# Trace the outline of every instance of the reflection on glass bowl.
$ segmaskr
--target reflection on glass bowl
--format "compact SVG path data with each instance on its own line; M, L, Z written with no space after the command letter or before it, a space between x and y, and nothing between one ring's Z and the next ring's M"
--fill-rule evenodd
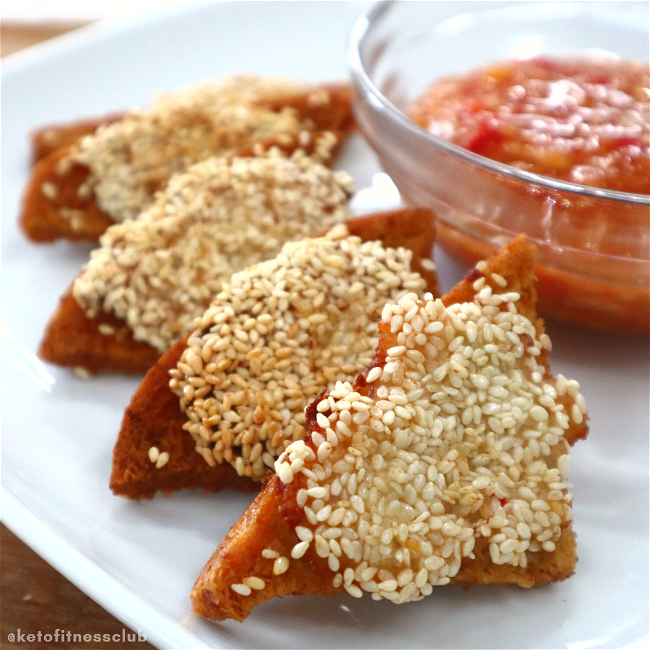
M538 248L539 307L542 314L601 328L648 331L650 318L649 262L650 196L612 191L551 179L491 160L445 141L413 123L405 113L436 78L467 71L494 61L505 61L542 53L554 56L602 52L628 59L646 60L648 55L648 5L612 3L533 3L518 5L499 3L386 3L376 5L356 22L350 37L349 57L355 91L355 108L358 124L407 202L432 207L438 214L438 240L451 253L469 266L524 231Z

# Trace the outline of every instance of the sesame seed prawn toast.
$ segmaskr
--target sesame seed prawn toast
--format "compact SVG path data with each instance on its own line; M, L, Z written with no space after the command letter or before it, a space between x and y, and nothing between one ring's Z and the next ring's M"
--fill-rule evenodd
M99 208L95 194L82 190L89 174L89 167L71 161L72 146L68 146L57 150L43 159L38 161L33 170L23 198L23 207L21 227L34 241L53 241L60 237L76 241L96 241L115 221ZM325 131L309 132L305 131L296 135L285 134L261 139L237 154L241 157L257 156L276 148L288 156L298 149L329 167L340 148L345 135L339 131Z
M87 166L72 160L73 145L58 149L37 162L33 169L24 194L20 226L32 240L39 242L50 242L62 237L74 241L96 241L116 221L100 208L95 194L84 190L90 171ZM312 133L305 131L296 135L285 134L260 139L237 154L243 157L257 155L276 147L287 155L300 148L308 155L329 166L339 150L344 138L343 131L318 131Z
M520 236L489 260L478 264L459 285L438 301L408 296L383 311L378 355L353 385L341 383L308 407L308 435L288 447L275 463L276 473L209 559L191 593L195 613L217 620L246 618L255 606L268 599L291 594L351 594L402 603L423 598L439 585L477 583L528 587L569 578L577 561L566 473L570 462L569 443L586 436L586 407L577 382L550 376L547 359L550 343L534 310L533 248Z
M238 357L231 366L206 377L215 387L214 398L220 398L219 420L254 418L249 428L235 423L227 429L215 427L211 442L199 444L187 430L193 409L217 407L197 400L181 402L180 396L189 395L186 388L178 389L188 378L178 370L197 363L188 347L188 337L175 344L146 375L126 411L114 451L110 486L115 494L137 499L151 497L157 491L169 492L184 487L213 491L228 487L256 489L266 470L289 440L304 433L303 409L317 393L336 379L339 361L328 362L328 354L342 354L333 344L337 329L355 338L360 324L366 329L378 320L377 306L399 295L400 281L394 269L389 275L380 265L367 272L366 291L354 294L357 302L365 306L354 320L333 325L307 325L308 338L294 338L308 357L303 379L294 373L300 366L300 358L288 356L278 347L283 368L264 376L254 372L255 366ZM410 208L397 211L370 215L349 221L346 227L348 235L338 234L321 250L315 242L303 244L313 257L346 249L357 269L368 263L369 254L384 255L376 245L361 247L355 237L365 242L388 241L396 250L391 267L411 256L399 248L403 240L413 247L411 269L422 268L422 275L406 274L423 291L437 291L437 278L430 260L434 237L433 214L427 209ZM341 341L349 368L339 376L355 376L374 355L374 343L358 345L350 339ZM283 330L297 337L295 306L287 306L282 324L268 332L282 338ZM336 304L331 295L332 306L324 305L302 316L327 315ZM261 354L252 357L265 364L269 362L267 347L258 340L257 347ZM220 295L221 313L230 308L247 309ZM222 359L211 360L210 350L200 350L206 366L221 363ZM264 307L251 313L266 322L268 327L268 311ZM262 296L257 305L269 304L273 296ZM242 391L250 391L250 400L241 401ZM295 274L299 268L288 264L286 272ZM170 390L170 370L174 376L175 391ZM243 321L254 323L255 319L242 315ZM248 282L237 282L236 292ZM217 379L226 392L217 390ZM245 376L249 388L243 388L242 381ZM380 294L375 301L372 295L376 289ZM283 412L283 420L278 423L278 413ZM224 450L226 435L231 441ZM385 285L375 282L381 276ZM310 282L305 273L302 282ZM277 398L277 389L285 396Z
M279 111L286 107L294 108L303 118L309 118L316 129L335 131L345 134L353 128L354 120L350 107L350 90L347 85L339 84L323 85L324 95L319 95L311 91L286 95L265 101L264 105L271 110ZM59 149L73 145L83 136L93 134L101 126L110 124L123 118L124 114L120 113L103 117L49 125L36 130L31 134L32 158L35 163Z
M192 329L195 319L202 314L233 272L277 254L285 241L315 232L350 218L347 202L353 183L346 173L332 171L317 161L337 143L334 135L328 132L303 140L307 150L297 149L288 159L277 146L265 151L255 147L258 155L209 158L172 177L169 184L151 207L136 219L110 226L48 324L39 352L43 359L60 365L83 368L92 373L106 371L145 373L164 351Z
M320 131L333 131L340 143L353 125L349 90L347 86L333 84L313 87L280 79L241 75L225 79L218 83L192 87L180 93L160 96L150 109L131 111L120 117L99 121L95 131L70 143L76 127L81 132L92 129L93 123L46 128L35 136L34 143L39 155L47 149L47 140L58 140L64 145L38 161L33 170L24 193L20 225L25 234L35 241L46 242L62 237L75 241L96 239L112 223L134 218L154 201L156 192L164 188L172 175L203 159L216 155L230 155L251 150L255 144L277 140L286 148L291 142Z

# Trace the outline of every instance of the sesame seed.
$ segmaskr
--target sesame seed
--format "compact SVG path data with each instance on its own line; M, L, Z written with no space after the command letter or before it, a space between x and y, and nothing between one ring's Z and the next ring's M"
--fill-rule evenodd
M76 376L80 378L80 379L87 380L91 378L91 374L87 369L83 367L78 366L73 369Z
M318 413L317 416L317 421L318 425L324 429L328 428L329 426L329 422L328 418L323 415L322 413Z
M379 589L383 591L394 591L397 589L398 585L397 581L393 579L385 580L378 584Z
M51 200L55 199L58 195L58 188L54 183L50 182L44 182L41 186L41 191L47 198Z
M572 406L571 413L571 417L576 424L581 424L583 420L583 415L581 410L578 404L577 403Z
M305 554L309 547L309 543L305 541L301 541L292 548L291 555L292 558L297 559L301 558Z
M156 446L151 446L148 452L149 461L155 464L159 457L159 450Z
M502 276L496 273L491 273L491 277L494 282L501 287L506 287L508 283L506 279Z
M247 596L251 594L251 588L244 584L232 584L231 589L237 593L244 596Z
M161 452L158 456L156 461L155 464L157 469L159 469L163 467L169 460L170 456L168 452Z
M557 467L559 471L562 478L566 478L568 475L568 471L571 459L571 455L566 454L559 457L557 463Z
M295 530L297 537L302 541L307 543L311 542L313 538L313 534L310 529L303 526L296 526Z
M543 407L538 405L534 405L530 410L530 414L536 421L541 422L546 422L549 418L547 411Z
M288 484L293 480L293 472L291 468L288 464L284 463L280 463L276 462L275 466L276 472L283 483Z
M287 571L290 563L288 558L283 556L276 559L273 566L273 575L281 575Z
M251 576L244 579L243 584L249 587L254 590L260 590L264 589L265 585L265 581L260 578L255 576Z
M332 449L332 445L329 441L325 441L318 447L317 456L319 462L322 463L328 458L331 453Z
M361 514L365 511L365 507L363 499L357 495L351 495L350 502L354 510L360 514Z
M352 584L348 585L345 585L345 588L348 593L352 596L356 598L360 598L364 595L363 594L362 590L357 586Z

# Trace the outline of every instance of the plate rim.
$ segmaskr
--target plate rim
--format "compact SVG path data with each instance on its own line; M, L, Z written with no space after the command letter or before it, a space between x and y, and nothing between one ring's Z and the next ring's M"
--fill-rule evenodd
M8 489L3 484L0 488L0 521L29 547L83 592L134 632L143 631L148 642L160 649L173 648L215 648L146 602L86 555L47 526ZM134 612L140 613L136 618Z
M186 15L209 6L224 6L228 4L228 0L212 0L205 2L198 0L184 0L176 4L163 6L158 10L141 9L125 16L108 17L81 25L68 32L63 33L9 54L2 58L2 63L0 67L0 78L4 78L41 61L45 61L61 54L114 35L120 33L162 20L166 20L178 15Z
M147 641L160 648L183 647L202 648L229 647L224 639L216 646L208 643L198 634L191 631L180 621L173 620L156 607L148 603L74 545L45 524L3 483L0 487L0 520L15 534L47 562L90 597L131 629L141 629L147 636ZM187 15L210 6L216 11L228 3L223 0L215 0L209 3L193 1L125 17L111 18L86 25L68 33L9 55L3 59L0 74L3 80L25 69L74 50L148 24L153 25L160 20L168 20L177 15ZM644 634L625 647L636 648L648 647L649 634Z

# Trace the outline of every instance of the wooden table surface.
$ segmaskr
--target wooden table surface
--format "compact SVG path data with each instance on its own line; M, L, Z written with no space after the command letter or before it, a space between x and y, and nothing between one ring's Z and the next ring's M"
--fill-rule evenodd
M2 524L0 528L0 649L55 648L84 649L88 648L153 649L147 642L129 642L127 635L135 633L73 585L22 542ZM5 24L3 21L0 25L0 52L2 56L76 28L79 23L34 26ZM73 634L102 634L100 643L80 640L75 643ZM49 634L53 635L59 629L59 641L46 642L43 636ZM37 635L31 643L26 634L42 634L40 643ZM111 635L111 641L104 641L104 635ZM25 639L17 637L18 629ZM12 633L15 640L9 640ZM65 636L61 640L61 630Z

